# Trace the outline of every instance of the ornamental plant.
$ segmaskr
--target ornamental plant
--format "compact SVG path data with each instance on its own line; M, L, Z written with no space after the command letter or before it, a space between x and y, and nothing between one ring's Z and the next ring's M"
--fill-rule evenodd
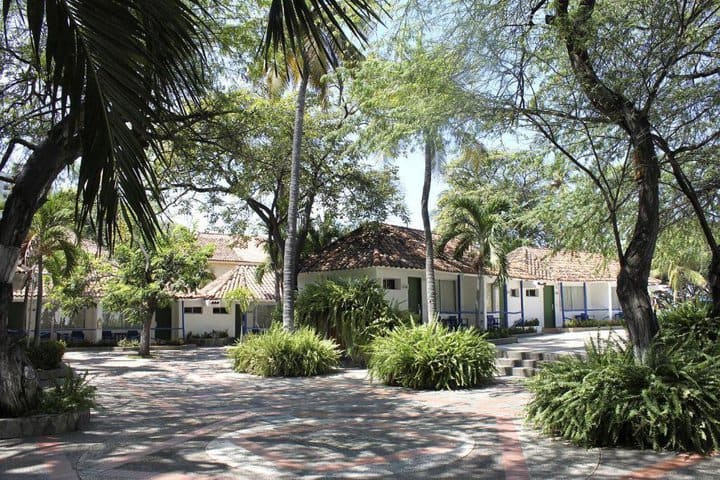
M496 373L495 362L495 346L486 340L485 336L474 329L449 330L438 322L424 325L400 326L386 335L375 339L370 345L369 371L372 378L377 379L388 385L397 385L414 389L449 390L474 387L489 383Z

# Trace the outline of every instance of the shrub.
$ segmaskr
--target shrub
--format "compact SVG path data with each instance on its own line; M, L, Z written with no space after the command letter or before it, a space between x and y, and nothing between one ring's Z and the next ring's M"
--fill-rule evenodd
M311 328L305 327L291 333L284 330L282 326L275 324L265 333L248 335L229 349L228 355L233 360L233 368L238 372L264 376L312 376L330 372L339 365L340 355L340 349L334 341L321 339Z
M389 385L398 385L415 389L430 389L434 390L468 388L489 382L496 372L495 365L495 347L485 339L485 335L474 329L449 330L437 321L429 325L411 326L401 326L390 332L385 336L376 338L370 345L369 371L372 378L378 379Z
M47 340L40 343L39 346L30 345L27 349L27 354L32 364L36 368L46 370L50 370L59 368L66 349L66 345L64 341Z
M720 318L714 318L709 316L711 305L707 303L698 301L693 301L680 304L672 308L659 311L658 318L662 332L662 336L668 340L686 341L692 338L699 342L701 347L705 349L715 349L720 331Z
M139 348L140 342L138 339L134 339L122 338L116 342L118 347L129 348Z
M67 376L62 384L54 383L54 387L42 391L39 410L43 413L61 413L80 410L85 410L95 406L95 394L96 388L88 383L87 378L87 373L81 376L77 375L73 375Z
M405 318L386 301L384 290L375 279L361 278L363 279L326 279L306 286L298 296L295 305L296 319L299 324L313 327L320 335L335 339L353 360L360 362L364 361L366 347L373 338L384 334L404 322Z
M593 319L582 320L578 319L566 319L564 326L567 328L582 328L601 327L620 326L624 326L625 324L624 320L620 319L607 319L603 320Z
M585 447L624 446L685 451L710 452L720 446L720 357L704 353L693 339L668 341L663 336L655 340L649 350L644 364L636 363L630 344L614 340L606 344L594 343L588 346L586 359L566 357L557 362L548 364L533 378L528 381L528 387L534 394L527 411L529 421L547 434L558 436Z

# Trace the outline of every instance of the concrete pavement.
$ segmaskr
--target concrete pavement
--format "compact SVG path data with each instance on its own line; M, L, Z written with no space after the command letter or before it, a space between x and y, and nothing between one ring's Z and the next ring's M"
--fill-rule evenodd
M529 398L520 381L504 379L485 389L450 392L418 392L370 383L364 370L346 370L324 377L263 379L232 372L221 348L158 352L155 359L140 359L121 352L70 352L65 357L76 369L89 371L100 397L88 430L59 436L0 441L0 479L179 479L414 478L546 479L569 478L669 478L678 479L719 478L720 459L644 451L603 449L584 450L539 435L522 424L522 410Z

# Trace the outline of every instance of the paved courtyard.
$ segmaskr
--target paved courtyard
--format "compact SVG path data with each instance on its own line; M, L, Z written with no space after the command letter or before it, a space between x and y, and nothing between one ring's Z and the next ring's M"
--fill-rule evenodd
M221 348L157 352L154 359L140 359L121 352L69 352L65 357L77 370L87 370L98 389L99 404L86 431L49 437L0 441L0 479L154 479L441 478L515 479L600 478L720 478L720 459L642 451L582 449L536 435L521 422L522 410L529 397L519 381L503 380L485 389L455 392L416 392L369 383L364 370L345 370L337 374L312 379L262 379L232 372Z

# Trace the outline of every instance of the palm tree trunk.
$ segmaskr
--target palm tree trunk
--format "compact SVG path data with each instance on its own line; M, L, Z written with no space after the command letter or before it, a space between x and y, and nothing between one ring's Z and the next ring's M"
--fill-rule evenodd
M434 256L432 232L429 214L429 197L431 185L434 154L434 149L430 140L426 138L425 145L425 164L421 211L422 216L425 240L426 260L425 264L426 276L426 291L427 301L428 323L436 321L437 314L436 307L436 296L434 266Z
M297 227L300 168L301 144L303 133L304 114L307 88L309 77L307 62L305 62L297 95L291 161L291 173L289 189L288 216L288 225L285 243L283 267L283 326L285 330L290 331L294 330L294 291L293 286L296 267Z
M42 310L43 288L43 270L44 266L42 253L38 257L38 273L37 280L38 284L37 288L36 309L35 316L34 339L34 346L40 346L40 333Z
M23 166L5 203L0 220L0 415L19 415L33 407L38 401L37 380L34 374L26 376L22 374L29 365L29 372L34 372L21 353L17 353L17 347L11 348L7 334L8 315L13 296L13 281L20 253L20 248L29 231L33 216L43 203L52 183L60 172L78 156L78 145L72 146L66 135L67 117L50 130L48 138L38 145Z

